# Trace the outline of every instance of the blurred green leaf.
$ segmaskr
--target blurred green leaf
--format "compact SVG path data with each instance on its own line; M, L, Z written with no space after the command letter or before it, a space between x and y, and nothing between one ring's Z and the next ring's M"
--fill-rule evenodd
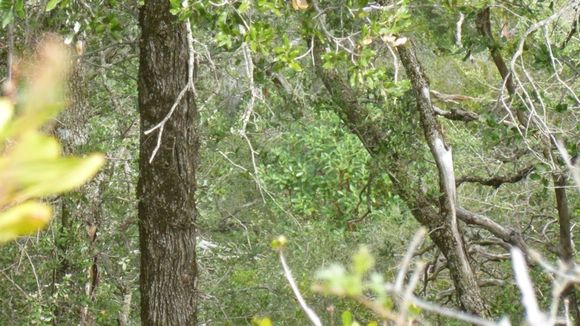
M10 162L4 162L0 163L0 183L11 185L8 188L9 193L5 196L10 200L15 201L19 201L35 197L54 195L77 188L95 175L105 162L104 156L100 154L92 154L85 158L73 158L75 157L44 160L46 159L25 161L15 165Z
M33 234L41 229L50 221L52 214L51 207L43 203L35 201L30 201L12 207L0 213L0 243L3 243L24 235Z
M351 312L347 310L348 311L344 311L341 315L342 321L343 326L351 326L353 323L353 317Z
M266 318L254 318L252 321L252 325L255 326L272 326L273 324L269 318L265 317Z
M373 267L375 262L367 247L363 245L359 250L353 257L353 271L357 274L362 275L368 271Z
M1 135L2 131L12 117L14 109L11 103L8 99L2 98L0 98L0 133ZM0 143L1 145L1 140Z
M46 10L47 12L52 10L56 8L56 6L63 0L50 0L47 4L46 6Z

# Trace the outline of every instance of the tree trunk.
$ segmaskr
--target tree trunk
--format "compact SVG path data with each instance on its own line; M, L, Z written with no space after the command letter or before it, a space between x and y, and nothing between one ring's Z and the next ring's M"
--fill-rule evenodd
M408 44L398 46L397 49L402 63L412 84L424 134L439 171L440 213L431 217L434 221L428 223L431 228L431 237L447 259L450 273L460 302L463 309L485 317L487 313L475 275L470 265L462 236L459 231L456 213L456 188L451 148L446 144L430 98L430 86L427 78L416 55L413 45L409 41Z
M170 0L147 0L141 9L140 18L141 27L139 80L140 144L138 195L138 207L141 257L140 278L141 304L141 325L196 325L196 286L197 272L195 246L196 229L195 224L197 213L194 199L196 162L198 143L196 130L197 110L192 93L187 93L174 113L164 126L160 146L153 161L148 162L157 144L157 132L144 136L145 131L159 123L169 112L179 93L188 82L188 50L186 25L170 13Z
M572 244L573 243L571 233L571 218L565 189L566 185L566 176L562 173L553 173L553 178L555 190L555 194L559 220L559 230L560 236L559 243L560 258L564 263L570 266L574 265L574 250ZM580 313L574 285L571 284L563 291L562 296L568 300L568 305L570 314L576 325L580 325Z
M474 274L467 260L464 245L455 220L455 182L449 179L448 173L453 164L440 156L451 155L447 150L433 112L426 112L431 102L425 103L428 99L422 98L423 90L417 88L417 106L426 138L438 163L440 175L440 189L442 194L439 205L439 211L435 210L434 202L419 190L417 176L410 176L406 165L413 160L413 153L397 151L395 147L389 145L389 134L369 118L370 114L366 108L358 103L356 92L333 69L323 69L321 47L320 42L315 42L313 51L316 62L316 71L335 102L335 108L337 113L348 127L361 141L369 153L379 162L385 166L385 170L389 175L396 193L404 200L415 218L430 230L430 237L447 259L450 272L460 304L464 310L483 316L488 315ZM428 84L412 49L403 48L402 60L407 59L406 64L409 77L413 82L416 89L419 77L428 90ZM401 135L397 141L404 143L408 141L407 147L412 149L411 142L418 142L416 134ZM418 70L420 76L410 74L410 70ZM454 189L449 189L451 181Z
M94 300L78 300L82 297L82 293L75 285L76 279L84 279L84 273L81 262L70 260L71 253L75 252L75 248L85 243L84 233L77 231L84 229L78 225L95 225L94 233L96 234L100 215L92 212L93 208L101 202L100 192L91 192L89 187L97 187L94 181L79 189L77 194L65 194L60 197L60 221L55 246L58 264L55 270L53 280L53 294L58 294L54 312L53 325L60 325L80 317L80 325L90 325L90 320L94 320L90 313L89 304ZM74 57L73 67L68 85L68 107L60 114L54 131L63 147L63 152L67 155L82 155L82 148L87 142L89 114L90 110L88 101L89 97L87 77L84 61L82 57ZM70 284L67 285L68 297L63 297L57 288L55 284L65 285L65 274L75 275ZM95 262L91 266L92 271L97 271L97 262L94 245L94 239L88 239L91 248L90 255L82 258ZM96 282L92 288L96 290ZM85 303L81 308L81 302Z

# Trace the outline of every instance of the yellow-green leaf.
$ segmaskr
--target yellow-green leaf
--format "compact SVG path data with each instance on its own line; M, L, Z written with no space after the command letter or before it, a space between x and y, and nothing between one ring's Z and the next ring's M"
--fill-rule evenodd
M47 12L52 10L62 1L60 0L51 0L47 3L46 8L46 10Z
M270 319L269 318L265 318L260 321L259 326L272 326L272 323Z
M4 98L0 98L0 132L1 132L10 120L12 118L13 112L13 106L9 99Z
M34 131L35 132L28 132L24 134L19 138L17 143L6 156L12 164L20 164L26 162L48 159L54 159L58 158L61 152L61 147L57 140L52 137L47 136Z
M367 272L373 267L375 262L373 257L370 253L367 247L363 246L359 250L353 257L353 270L356 274L361 275Z
M408 307L409 314L413 316L417 316L421 314L422 310L421 308L416 305L412 304L409 304Z
M283 249L287 242L287 238L284 236L282 235L272 241L271 245L273 250L279 250Z
M51 103L47 103L42 108L35 112L26 112L22 115L15 117L12 122L0 134L0 139L14 137L16 137L21 134L33 130L37 130L48 121L56 117L65 105L64 101L60 101ZM29 107L35 107L38 104L34 104Z
M46 204L34 201L29 201L10 208L0 213L0 243L3 243L24 235L32 234L42 229L50 221L52 214L51 208Z
M353 322L353 317L351 312L347 310L341 314L342 324L344 326L352 326Z
M273 325L270 319L266 317L264 318L253 318L252 323L253 326L271 326Z
M35 197L39 197L57 194L77 188L93 177L105 162L104 156L100 154L93 154L84 158L77 158L73 157L25 162L16 166L10 166L6 171L0 171L0 183L8 181L6 184L11 185L14 192L7 197L14 201L19 201Z

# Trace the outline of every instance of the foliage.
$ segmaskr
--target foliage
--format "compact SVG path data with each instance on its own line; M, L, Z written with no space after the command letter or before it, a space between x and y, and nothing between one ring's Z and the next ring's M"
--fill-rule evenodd
M345 226L348 222L359 221L363 219L384 216L393 200L393 195L388 192L388 180L377 176L369 162L369 156L359 145L357 139L342 128L336 115L327 111L321 111L313 116L305 119L298 124L292 124L288 130L269 141L267 150L261 158L261 170L262 180L269 190L286 194L288 199L287 204L292 213L302 218L334 221Z
M37 130L41 125L58 113L63 105L60 95L62 86L61 76L65 75L67 66L66 62L67 54L55 42L44 44L41 55L45 61L37 67L36 76L31 81L24 96L25 101L20 109L22 113L12 120L15 108L8 98L0 98L0 146L2 146L2 155L0 159L0 210L0 243L12 240L19 236L32 234L41 229L50 221L52 214L51 207L36 198L59 194L78 187L92 177L104 163L104 157L99 154L93 154L85 158L62 157L60 145L53 137L43 135Z
M459 205L502 227L510 237L499 237L484 226L459 222L475 275L486 286L481 290L494 320L507 315L515 325L525 317L507 253L513 236L520 235L528 247L540 251L548 262L559 257L560 233L552 176L570 171L553 144L560 140L571 158L578 154L578 68L577 8L560 12L570 1L385 1L283 0L170 1L177 22L190 19L193 29L201 149L196 192L198 211L199 323L225 325L292 325L308 323L282 275L276 256L272 254L270 240L283 233L287 238L288 260L301 293L326 324L371 324L379 318L360 301L365 298L384 307L398 307L395 300L379 284L396 277L409 238L419 225L407 197L425 195L437 211L440 193L437 169L425 141L413 91L397 55L397 45L413 43L431 85L433 104L443 112L469 111L478 117L467 123L438 116L447 143L452 147ZM84 99L81 123L68 121L74 111L62 111L54 128L65 153L81 156L94 151L106 152L109 159L95 180L72 194L40 202L41 207L22 201L0 221L7 224L19 209L46 212L49 202L55 208L56 221L42 234L7 244L1 248L0 298L10 298L0 311L0 324L79 323L79 314L86 308L97 324L115 324L126 307L129 325L139 323L137 199L133 196L136 183L139 126L136 107L138 59L138 1L45 1L42 6L30 1L0 1L0 15L5 33L0 35L0 57L17 56L35 47L37 36L50 29L64 36L68 44L84 44L85 52L73 58L77 70L66 95ZM27 115L29 104L39 108L56 100L27 94L57 95L54 91L38 93L27 86L15 105L0 104L0 122L13 111L16 118L0 127L11 139L3 142L0 163L0 191L4 191L6 157L61 164L80 164L77 158L63 157L55 138L33 131L54 118L58 109L70 103L50 105L43 115ZM386 156L373 157L346 121L343 112L318 74L313 44L322 43L320 66L342 79L353 90L357 104L368 114L362 120L386 134ZM418 254L427 265L414 294L445 308L458 307L445 257L429 239ZM59 175L21 165L25 183L43 178L45 184L14 188L12 199L36 198L55 190L54 177L63 192L80 183L66 184ZM552 281L536 264L530 272L543 309L549 304ZM489 49L501 54L515 79L517 93L508 96ZM477 25L478 14L490 4L493 41L482 37ZM409 306L416 321L437 324L462 324ZM517 181L488 186L472 180L486 181L513 175L531 166L533 170ZM567 201L573 219L579 215L580 199L568 178ZM92 295L85 292L94 265L100 277ZM76 143L64 137L79 126L84 141ZM402 185L407 193L397 190L396 172L408 177ZM530 114L524 126L518 126L517 115L522 112ZM13 235L33 230L10 226ZM521 54L516 57L520 40L524 40ZM69 307L69 313L59 313L59 307ZM540 29L526 32L543 21ZM562 305L553 309L561 315ZM388 165L397 158L400 165ZM364 250L352 255L363 244Z

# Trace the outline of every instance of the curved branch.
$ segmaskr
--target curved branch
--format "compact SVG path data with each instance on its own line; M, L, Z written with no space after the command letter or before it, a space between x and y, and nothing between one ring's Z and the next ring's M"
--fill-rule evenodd
M496 176L489 178L485 178L474 176L466 176L462 177L457 180L457 184L458 188L462 183L477 183L486 186L491 186L498 189L502 185L508 183L516 183L522 180L528 176L535 168L534 166L529 166L511 175L500 176Z
M521 249L527 257L529 251L528 247L520 233L510 228L505 228L491 219L489 217L471 212L461 207L457 207L457 217L468 225L473 225L478 226L487 231L503 241Z
M433 105L433 107L435 114L446 118L450 120L462 121L466 122L475 121L479 119L479 115L473 112L460 109L452 109L449 111L443 110Z

